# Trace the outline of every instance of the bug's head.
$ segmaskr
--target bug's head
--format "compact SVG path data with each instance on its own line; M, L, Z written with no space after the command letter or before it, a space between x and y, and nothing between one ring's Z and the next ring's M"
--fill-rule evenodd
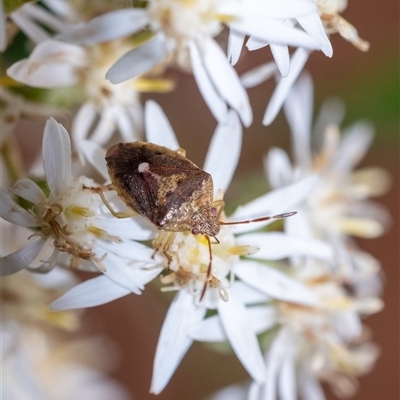
M217 209L214 207L208 207L200 207L196 213L192 215L191 222L192 228L191 232L195 235L200 234L206 235L210 237L214 237L220 232L220 227L217 216Z

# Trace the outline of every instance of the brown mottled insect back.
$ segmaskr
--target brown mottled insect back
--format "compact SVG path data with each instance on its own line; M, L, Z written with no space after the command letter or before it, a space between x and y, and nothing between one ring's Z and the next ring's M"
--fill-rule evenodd
M200 299L204 296L212 271L212 260L211 237L219 244L217 237L221 225L227 225L263 221L273 218L282 218L295 214L290 213L238 222L224 222L218 220L224 205L223 200L213 201L213 183L211 175L200 168L184 156L184 149L174 151L159 145L143 142L119 143L111 148L106 153L107 166L112 185L118 195L130 209L149 220L161 231L153 244L156 251L161 249L168 260L173 260L168 249L173 242L178 232L190 232L195 235L201 234L207 239L210 257L205 283ZM121 216L112 211L102 195L103 200L114 215Z

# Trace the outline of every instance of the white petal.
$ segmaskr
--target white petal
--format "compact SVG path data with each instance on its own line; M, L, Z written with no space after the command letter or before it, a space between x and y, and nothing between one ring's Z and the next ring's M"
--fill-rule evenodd
M233 67L238 61L239 60L244 41L245 37L245 35L235 32L231 30L229 33L228 46L227 55L228 53L228 59L230 62Z
M284 110L291 129L293 145L292 146L296 166L301 166L305 168L310 168L312 160L310 140L312 119L313 103L313 83L309 74L302 74L291 89L284 104Z
M220 342L228 340L228 337L225 331L220 318L219 315L215 315L201 321L200 323L196 325L190 330L189 335L195 340L205 342ZM254 307L249 307L246 309L250 323L248 329L252 328L253 332L257 335L269 329L276 324L276 309L270 306L258 306Z
M242 127L236 112L231 110L228 115L228 120L226 124L219 124L216 129L212 138L207 154L204 165L204 170L212 175L214 186L214 194L219 190L221 190L225 193L228 188L238 163L241 151L242 135Z
M236 20L228 24L233 30L243 34L251 35L260 40L273 44L287 45L312 49L319 49L319 43L313 38L303 31L272 19L267 19L261 16L257 16L253 15L251 18Z
M212 39L208 39L202 42L201 52L203 59L204 65L213 83L219 92L231 107L237 111L241 119L244 126L248 127L252 121L252 111L247 94L240 81L237 74L233 68L228 62L224 53L217 43Z
M264 399L265 395L264 394L265 389L265 385L261 385L256 382L252 382L249 388L248 395L246 399L247 400L257 400Z
M113 110L114 106L106 106L101 111L100 118L91 135L90 136L90 140L100 144L104 144L110 139L116 128L116 126L114 118L114 114Z
M268 46L268 44L266 41L258 39L253 36L250 36L246 43L246 46L249 51L253 51Z
M271 51L277 66L282 76L285 77L288 75L290 67L290 62L289 51L288 46L284 45L270 44Z
M71 181L71 145L69 135L63 126L55 121L53 118L47 120L44 131L42 150L43 164L47 183L50 189L52 199L53 198L60 198L64 192L64 191L68 189Z
M326 398L324 394L323 390L317 378L313 375L311 370L309 370L309 366L300 368L300 375L298 380L299 384L300 393L303 400L325 400Z
M274 76L278 70L275 62L270 62L257 67L256 67L241 75L241 82L245 88L250 88L258 85Z
M247 388L245 385L241 385L237 384L235 385L231 385L220 390L216 393L215 393L210 397L207 399L212 400L246 400Z
M300 1L294 0L281 0L277 2L273 0L246 0L245 4L245 8L248 10L252 9L258 14L263 14L265 17L281 19L297 18L300 16L309 15L309 14L317 11L317 8L314 2L309 0L304 0Z
M87 58L85 50L77 46L49 39L42 42L36 46L28 58L17 62L7 69L7 74L17 81L24 83L30 86L48 88L73 85L79 82L79 69L86 67Z
M240 281L235 281L235 287L237 292L239 293L240 297L244 304L248 305L265 303L271 300L271 298L264 293L261 292Z
M294 363L293 354L288 353L284 358L283 364L279 378L279 383L278 381L279 389L280 399L285 400L297 400L296 391L296 382L295 367Z
M285 186L293 182L293 172L290 160L286 152L281 149L276 148L272 148L264 159L264 164L267 174L270 185L273 189Z
M58 39L61 40L82 45L91 45L108 41L131 35L132 34L141 30L148 23L147 11L136 8L134 9L123 9L107 13L95 18L88 22L83 23L79 25L73 26L70 30L65 32L58 36Z
M164 389L178 366L183 357L191 345L193 341L188 335L190 328L204 317L206 310L205 308L196 306L193 297L184 290L181 289L171 304L162 327L156 351L153 369L153 376L151 386L151 393L158 394Z
M20 9L15 12L9 14L9 16L13 21L29 39L33 41L34 43L38 43L49 38L50 36L44 29L37 24L31 20L28 14L23 12L24 11Z
M125 258L132 261L140 261L152 264L156 263L152 256L155 251L151 248L140 243L132 241L127 241L123 243L118 243L102 241L98 243L98 246L108 252L113 252L121 258Z
M302 48L298 48L295 52L292 57L290 67L290 72L286 77L282 77L279 82L271 98L264 116L263 119L263 125L269 125L273 121L281 108L292 86L296 80L304 66L309 56L309 51Z
M108 170L107 170L105 158L106 151L103 147L92 141L88 140L82 140L78 142L82 153L88 161L101 175L105 180L109 180Z
M24 178L17 181L14 185L12 189L13 193L34 204L46 203L47 199L45 195L38 185L30 179Z
M78 142L88 137L90 130L95 119L97 114L96 107L95 103L91 101L87 101L81 106L75 115L72 123L71 134L74 142ZM79 151L81 146L77 146L77 150Z
M243 206L238 207L234 214L229 219L232 221L238 221L262 217L265 216L271 216L291 211L296 211L296 206L304 201L304 200L318 184L320 180L316 177L312 176L280 189L276 189L250 202ZM240 233L250 231L267 225L274 220L268 220L270 221L245 224L233 226L235 233Z
M343 137L335 157L333 168L342 171L346 173L352 169L364 156L372 142L374 134L374 129L372 125L366 122L357 122L343 132Z
M314 293L301 283L291 278L287 275L277 270L260 263L246 260L236 264L234 271L237 276L243 281L257 289L276 299L306 305L314 305L317 303L318 299Z
M161 61L165 54L165 38L159 34L139 47L129 52L122 57L110 68L106 74L106 78L112 83L116 84L127 80L149 71L154 66Z
M120 257L109 251L106 258L103 262L106 268L105 275L116 283L136 294L140 294L144 287L147 277L149 277L151 281L155 272L158 274L162 271L159 269L146 270L141 268L143 264L141 263L129 267ZM102 254L98 255L102 257ZM146 275L144 277L140 275Z
M276 260L298 255L320 258L321 259L332 259L333 255L332 247L325 242L318 239L304 238L301 236L291 236L282 232L259 232L261 233L246 234L237 238L237 243L259 247L261 249L250 257L257 259L272 260ZM295 218L296 216L290 217Z
M335 98L331 98L333 99L326 100L322 105L316 120L314 124L313 133L312 135L315 139L319 137L320 141L314 139L315 145L317 149L321 148L323 137L322 133L326 131L327 126L332 125L340 126L343 121L345 113L345 106L342 100Z
M104 275L90 279L77 285L55 301L50 306L52 310L64 310L82 308L91 307L105 304L119 298L127 295L131 293L131 291L117 284Z
M189 44L189 48L193 73L195 79L198 87L203 97L211 112L218 122L223 123L227 121L227 106L211 80L205 68L198 48L195 43L191 41Z
M42 7L35 4L30 3L26 3L19 9L28 15L34 20L39 22L43 25L49 28L54 31L58 31L62 29L65 29L65 25L62 20L56 17Z
M145 123L146 137L148 142L153 143L164 146L172 150L178 150L180 147L177 139L168 119L160 106L156 102L152 100L148 100L145 105Z
M119 132L123 141L126 142L133 142L134 133L133 135L134 130L133 123L125 106L121 104L117 103L113 108L114 118Z
M6 190L0 187L0 201L1 199L0 215L3 219L14 224L27 227L34 227L39 225L37 219L27 211L17 204L11 197Z
M316 12L305 16L299 17L297 19L298 22L308 34L316 39L320 45L321 50L327 57L332 57L333 53L332 46L328 38L321 20L320 15Z
M234 351L237 356L254 381L263 382L265 375L265 367L260 347L256 335L252 329L249 329L251 322L246 308L235 292L233 287L229 292L230 297L228 302L220 301L218 305L218 313L221 319L225 332Z
M44 245L45 239L38 239L19 250L6 256L1 258L1 276L5 276L13 274L29 266L31 262L35 259Z

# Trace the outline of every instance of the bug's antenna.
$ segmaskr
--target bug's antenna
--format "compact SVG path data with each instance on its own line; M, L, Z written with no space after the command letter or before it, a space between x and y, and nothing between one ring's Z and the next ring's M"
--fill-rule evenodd
M221 225L231 225L244 224L254 222L259 222L266 221L272 219L280 219L289 217L294 215L298 213L295 211L291 212L280 214L273 216L269 216L248 220L236 222L229 222L219 221L220 226Z
M208 243L209 253L209 263L207 271L206 279L204 284L200 298L200 300L201 302L205 294L208 284L209 279L211 275L212 267L212 254L211 243L210 239L208 235L204 235Z

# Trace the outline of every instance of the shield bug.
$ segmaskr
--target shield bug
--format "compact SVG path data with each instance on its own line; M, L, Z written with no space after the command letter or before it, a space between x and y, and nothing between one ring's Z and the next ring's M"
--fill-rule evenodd
M106 157L107 166L113 189L129 208L152 222L160 232L153 244L155 251L162 250L168 261L173 260L169 251L169 246L173 243L178 232L190 232L195 235L200 234L206 238L209 251L209 262L205 282L200 299L204 296L208 283L212 277L212 258L211 237L219 244L217 237L221 225L230 225L269 220L273 218L284 218L295 214L294 212L239 222L226 222L218 220L225 206L222 200L214 201L213 197L214 193L212 177L184 156L184 150L174 151L159 145L143 142L119 143L107 150ZM98 191L109 210L117 217L129 216L116 213L106 201L103 194Z

